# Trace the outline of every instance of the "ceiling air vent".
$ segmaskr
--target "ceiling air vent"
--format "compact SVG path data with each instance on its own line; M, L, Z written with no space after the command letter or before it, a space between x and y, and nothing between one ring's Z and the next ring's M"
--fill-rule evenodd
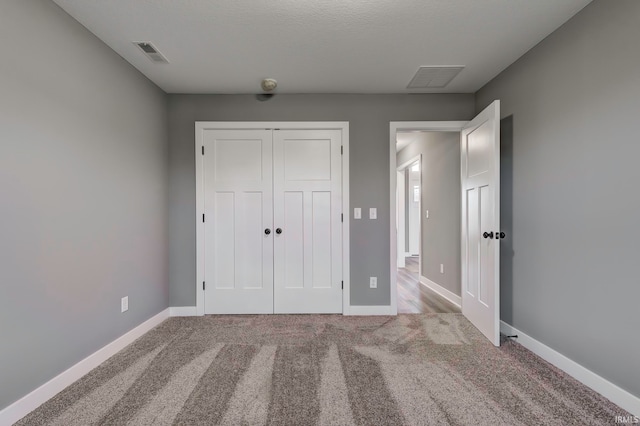
M167 63L169 62L164 55L160 52L158 50L152 43L148 42L132 42L137 45L150 60L157 63Z
M443 88L449 84L465 66L421 66L407 87L409 89L432 89Z

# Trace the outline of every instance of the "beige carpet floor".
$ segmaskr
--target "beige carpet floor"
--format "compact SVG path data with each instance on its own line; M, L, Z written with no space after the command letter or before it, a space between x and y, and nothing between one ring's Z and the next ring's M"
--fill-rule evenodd
M629 414L512 341L496 349L460 314L423 314L392 317L348 317L329 315L215 316L169 319L114 356L17 423L24 425L294 425L592 425L614 424L615 417Z

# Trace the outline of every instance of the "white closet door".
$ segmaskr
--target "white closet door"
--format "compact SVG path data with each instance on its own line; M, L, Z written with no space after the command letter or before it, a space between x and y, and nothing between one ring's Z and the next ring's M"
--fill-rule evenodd
M341 132L337 130L274 130L274 229L274 305L275 313L342 313L342 281L341 170Z
M203 136L204 156L205 228L205 313L224 314L273 313L273 239L275 234L271 231L273 219L272 168L272 132L268 130L205 130Z

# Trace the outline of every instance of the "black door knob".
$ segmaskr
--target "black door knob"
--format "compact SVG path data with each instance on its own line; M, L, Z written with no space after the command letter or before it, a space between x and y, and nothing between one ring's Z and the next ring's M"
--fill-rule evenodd
M500 232L500 238L503 239L505 238L506 234L504 232Z
M264 232L267 236L268 235L272 232L271 231L268 227L267 230L266 228Z
M486 240L487 238L492 239L494 238L494 233L492 232L485 232L484 231L483 236Z
M282 229L281 228L277 228L276 231L277 234L281 234L282 233Z

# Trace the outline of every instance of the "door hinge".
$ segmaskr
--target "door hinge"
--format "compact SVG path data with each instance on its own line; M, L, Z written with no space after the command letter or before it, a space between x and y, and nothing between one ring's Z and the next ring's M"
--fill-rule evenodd
M204 224L205 220L205 214L203 214L202 217L202 221Z
M344 281L342 281L341 284L341 288L344 289Z
M344 216L345 215L341 214L341 222L344 222Z
M341 144L341 155L343 155L343 147Z
M203 292L206 288L205 281L203 281Z
M203 145L201 148L202 148L202 155L204 155L205 151L204 153L205 149Z

